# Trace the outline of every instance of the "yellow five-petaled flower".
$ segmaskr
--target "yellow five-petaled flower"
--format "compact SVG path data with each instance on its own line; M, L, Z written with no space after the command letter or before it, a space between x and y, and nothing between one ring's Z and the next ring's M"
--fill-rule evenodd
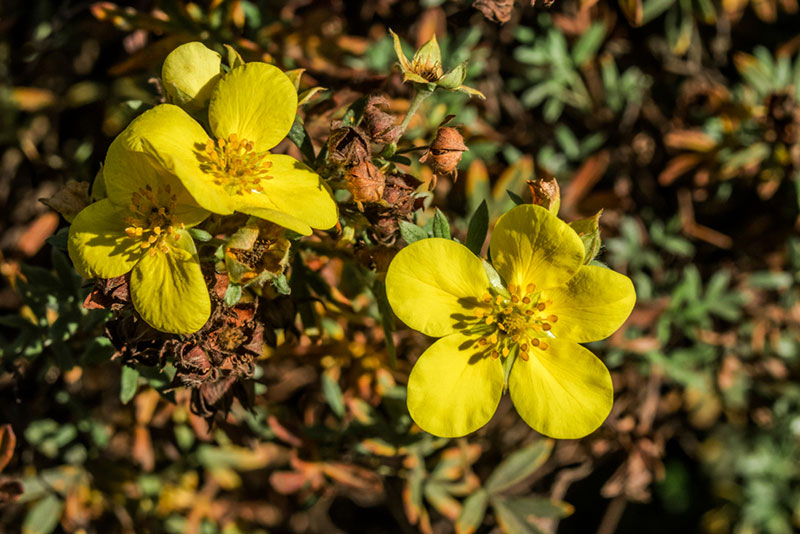
M629 315L635 303L635 291L629 278L604 267L584 265L584 245L574 230L543 207L526 205L513 208L499 219L490 239L491 264L503 280L491 281L483 261L464 246L453 241L435 238L416 241L399 252L390 265L386 279L387 296L396 315L409 326L439 339L420 356L409 377L407 403L412 418L424 430L442 437L463 436L485 425L494 414L506 386L517 411L532 428L554 438L580 438L594 431L606 418L614 401L611 377L603 363L581 344L605 338L619 328Z
M199 205L214 213L226 215L237 211L265 219L302 234L310 234L312 228L326 229L336 225L338 210L329 190L316 173L290 156L269 153L288 133L295 119L298 99L293 82L277 67L262 62L252 62L237 66L224 75L216 74L219 70L219 56L213 52L198 54L203 47L197 42L175 49L165 63L165 76L187 62L186 71L202 78L188 85L194 88L188 96L183 89L180 93L187 98L196 92L195 100L204 94L208 95L208 123L211 135L184 109L175 104L161 104L146 112L119 137L126 149L151 155L167 170L178 177Z
M189 333L199 330L210 316L210 298L199 263L196 247L187 229L204 221L210 212L197 206L187 191L176 178L165 171L148 155L126 150L118 137L109 149L102 175L108 197L88 206L77 215L70 228L68 250L77 271L86 278L112 278L131 272L130 296L136 310L147 323L159 330L172 333ZM128 128L136 128L138 118Z

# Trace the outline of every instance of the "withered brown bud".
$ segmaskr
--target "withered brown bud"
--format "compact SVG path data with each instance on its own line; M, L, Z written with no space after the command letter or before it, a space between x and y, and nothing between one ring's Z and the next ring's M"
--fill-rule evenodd
M396 118L388 112L390 104L388 99L382 95L374 95L369 97L364 112L364 127L367 133L375 143L386 144L397 142L403 133L402 129L396 123Z
M328 142L328 161L346 167L357 165L370 158L370 149L368 137L359 129L354 127L338 127L333 123Z
M538 177L532 180L527 181L528 186L531 193L532 203L543 207L555 213L558 212L560 205L560 188L555 178L551 176L547 177Z
M365 161L349 169L345 177L347 190L353 195L353 200L361 207L362 202L380 202L383 196L385 184L385 177L381 171L369 161Z
M469 150L467 146L463 143L463 138L456 128L444 126L440 126L433 142L425 153L419 160L424 163L429 160L435 174L440 175L450 175L454 181L457 177L457 167L461 160L463 152Z
M63 186L51 197L39 199L41 202L62 215L68 222L72 222L76 215L82 210L90 204L89 189L89 182L70 181Z

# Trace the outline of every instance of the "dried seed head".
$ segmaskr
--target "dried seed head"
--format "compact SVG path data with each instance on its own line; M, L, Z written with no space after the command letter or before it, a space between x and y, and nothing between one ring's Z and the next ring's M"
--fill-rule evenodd
M364 161L348 170L345 177L347 190L353 195L354 201L360 205L364 202L380 202L383 196L385 184L385 177L381 171L369 161Z
M331 131L328 142L328 161L343 166L348 167L357 165L369 159L370 155L370 150L369 141L365 134L358 128L350 127L338 127L334 124Z
M396 125L396 117L388 112L390 103L388 99L382 95L371 95L368 100L364 112L364 128L369 136L375 143L384 144L390 144L398 141L403 132L399 125Z
M427 152L420 158L420 162L424 162L429 161L435 174L440 175L449 175L455 180L457 177L457 167L461 160L463 152L469 150L467 146L463 143L463 138L456 128L444 126L440 126L434 140L431 144Z

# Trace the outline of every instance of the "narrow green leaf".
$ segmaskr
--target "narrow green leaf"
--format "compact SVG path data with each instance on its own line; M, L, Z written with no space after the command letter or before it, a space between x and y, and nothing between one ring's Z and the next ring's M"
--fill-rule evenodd
M211 240L213 236L206 231L198 228L190 228L189 233L195 241L203 242L207 242Z
M553 441L549 439L541 439L513 453L498 466L489 477L485 485L487 491L494 494L498 493L518 483L536 471L549 457L553 447Z
M502 531L506 534L538 534L539 530L534 527L516 514L514 510L509 507L505 499L495 497L490 500L498 523Z
M572 514L574 510L573 506L568 503L560 501L555 501L545 497L536 496L532 496L503 499L506 506L514 512L518 517L523 518L530 522L530 517L537 518L561 518L566 517Z
M342 417L345 412L345 408L342 391L337 381L332 378L329 374L323 372L322 379L322 385L323 393L328 403L332 410L338 417Z
M442 238L447 239L451 239L450 226L448 220L440 210L436 208L433 221L433 233L434 237Z
M521 205L525 203L523 199L520 196L513 192L509 190L506 190L507 194L512 201L517 205Z
M413 223L406 221L400 221L399 226L401 235L408 245L416 241L430 237L425 230Z
M123 366L121 373L121 380L120 399L123 404L127 404L135 395L138 388L139 372L135 367Z
M289 138L300 150L307 162L311 163L315 161L316 155L310 137L304 127L302 119L297 115L293 124L288 134Z
M47 495L31 507L24 520L22 526L22 534L48 534L54 531L60 520L64 507L64 502L57 496L51 493Z
M467 233L465 245L476 255L480 255L481 250L487 234L489 221L488 205L484 199L473 214L470 220Z
M455 529L457 534L473 534L482 523L485 515L488 502L488 494L485 490L481 488L471 495L464 501L461 512L455 524Z

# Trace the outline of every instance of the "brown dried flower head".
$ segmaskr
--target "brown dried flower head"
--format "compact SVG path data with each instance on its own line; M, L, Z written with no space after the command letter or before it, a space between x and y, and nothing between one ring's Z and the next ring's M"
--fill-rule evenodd
M387 112L390 104L388 99L383 95L371 95L368 100L364 112L364 127L367 133L375 143L384 144L390 144L398 141L403 132L399 125L395 124L395 116Z
M420 162L429 162L433 170L436 175L446 175L450 176L455 180L457 177L457 167L461 160L463 152L469 150L467 146L463 143L463 138L456 128L444 126L440 126L435 137L428 150L420 159Z
M346 178L346 188L353 196L354 201L359 205L359 209L363 209L362 203L366 202L371 203L380 202L383 197L385 182L385 177L381 171L369 161L365 161L347 170Z
M370 156L370 147L368 138L360 129L353 127L341 127L339 123L333 123L328 142L328 161L341 166L346 167L355 166L367 160Z

